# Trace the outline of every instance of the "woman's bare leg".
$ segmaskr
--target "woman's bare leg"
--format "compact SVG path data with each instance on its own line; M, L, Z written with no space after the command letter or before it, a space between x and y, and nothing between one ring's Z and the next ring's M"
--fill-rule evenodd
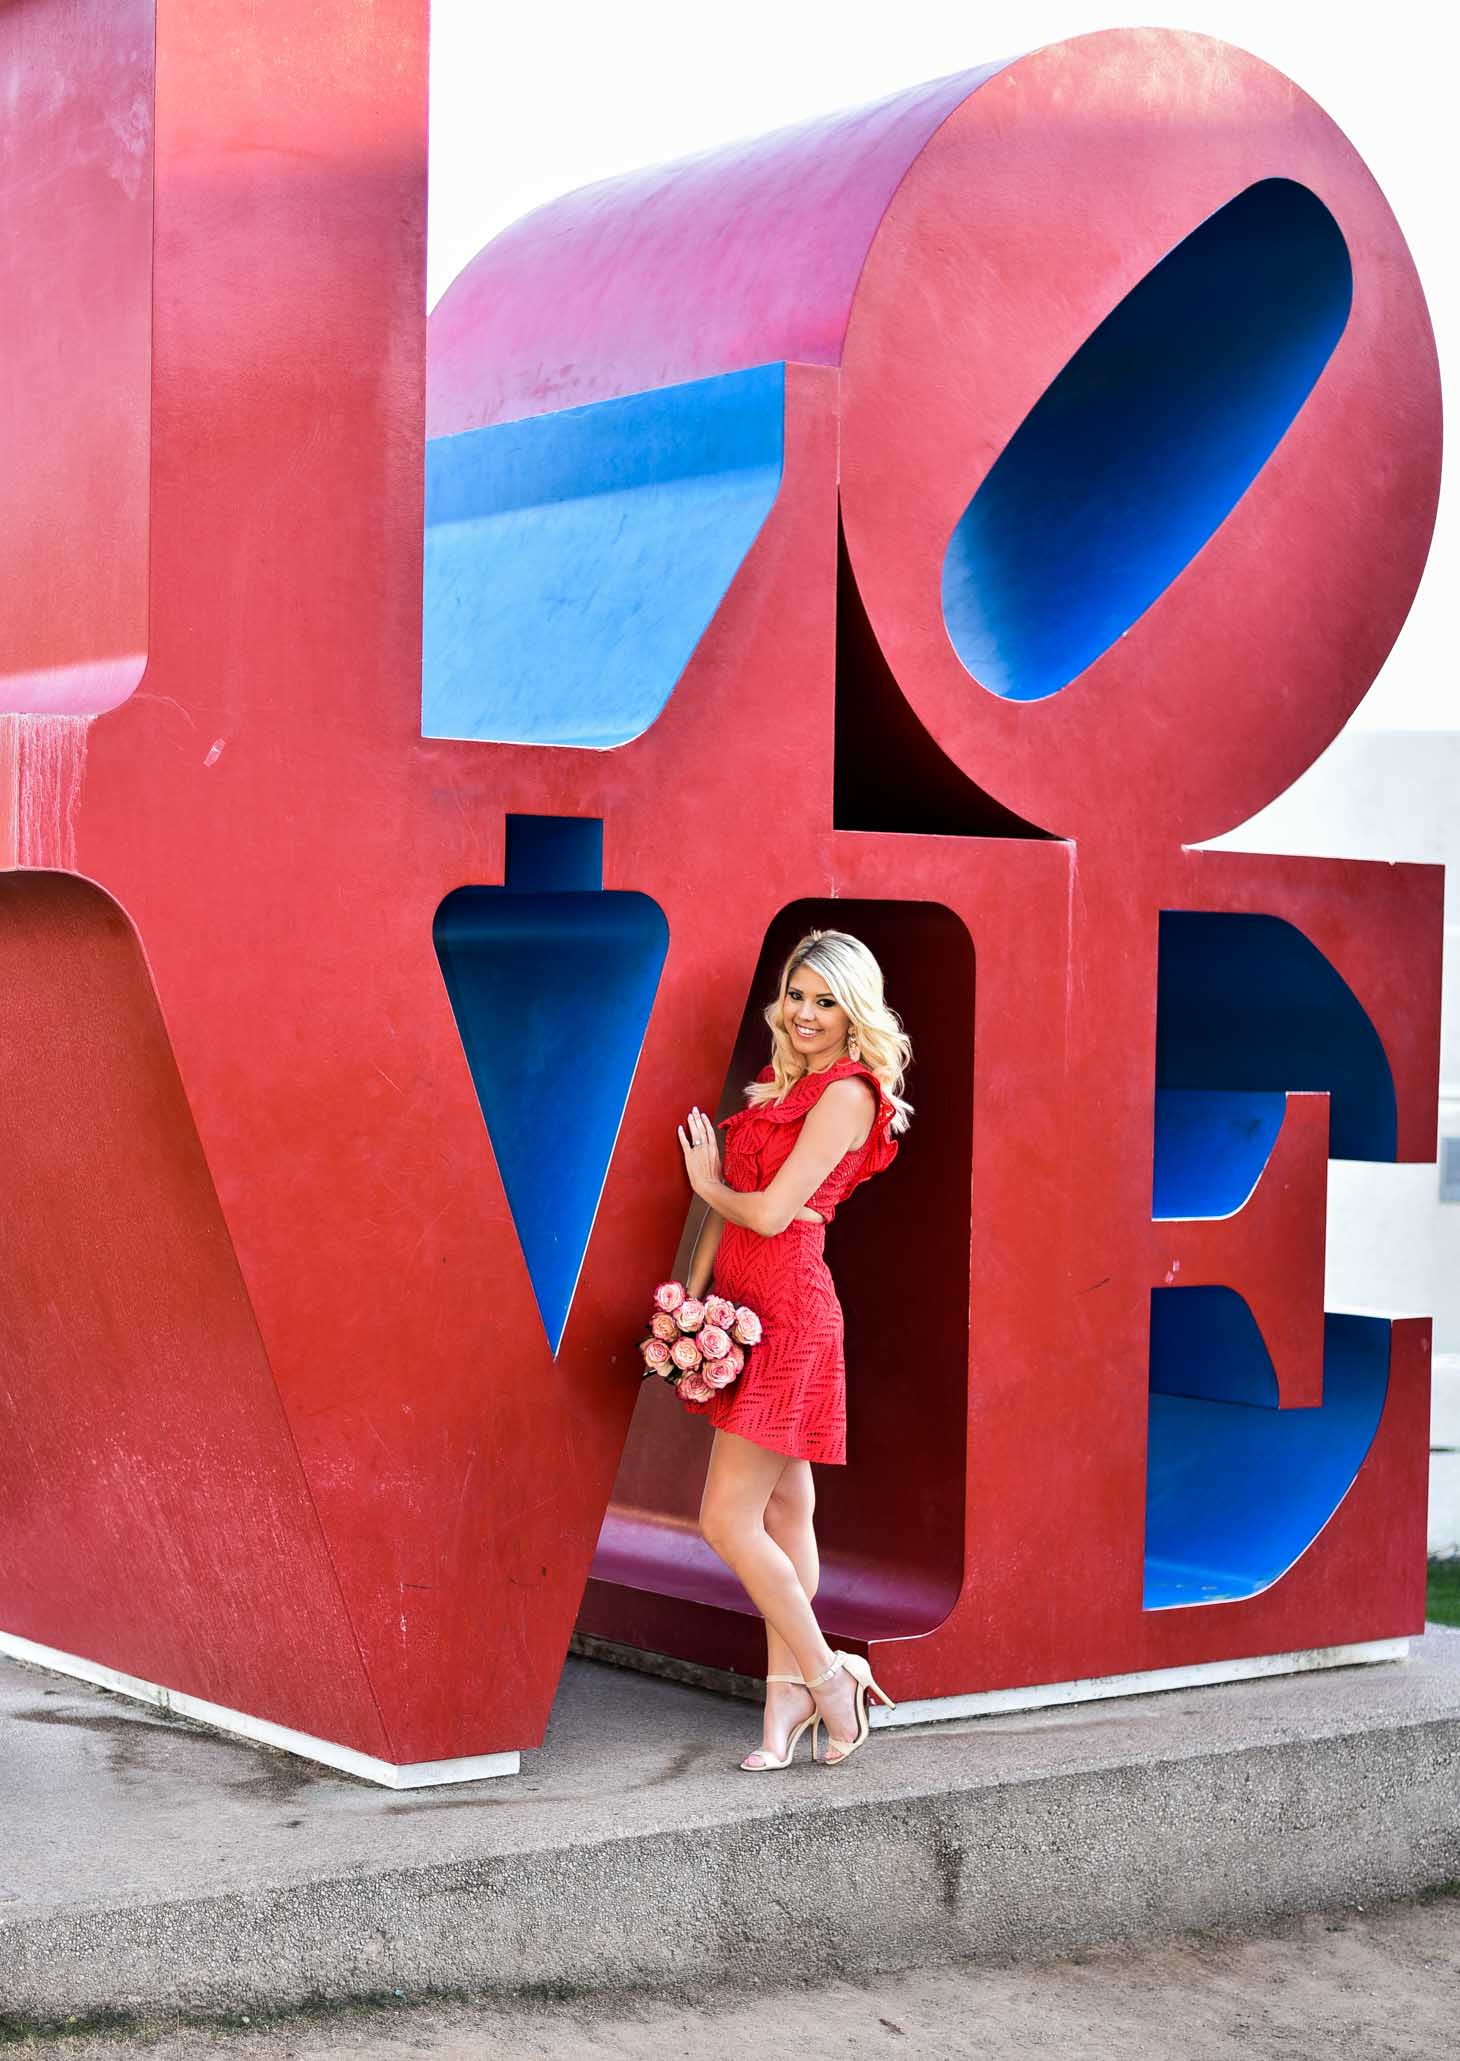
M790 1558L807 1601L814 1601L820 1584L820 1559L814 1528L815 1490L810 1462L803 1460L788 1460L767 1503L764 1518L765 1530ZM774 1628L767 1623L768 1673L795 1672L794 1656Z
M767 1502L763 1521L768 1534L790 1558L807 1601L814 1601L819 1585L820 1563L814 1528L815 1493L810 1462L788 1459ZM772 1625L767 1621L767 1679L763 1749L768 1756L783 1758L789 1731L807 1715L812 1701L808 1689L768 1679L771 1675L797 1674L794 1653Z
M766 1513L773 1494L788 1465L796 1464L732 1433L716 1429L700 1514L701 1534L737 1576L763 1618L791 1665L780 1671L800 1673L806 1680L825 1671L834 1657L823 1636L792 1558L766 1529ZM849 1681L840 1674L816 1697L834 1739L849 1740L855 1731L853 1690Z

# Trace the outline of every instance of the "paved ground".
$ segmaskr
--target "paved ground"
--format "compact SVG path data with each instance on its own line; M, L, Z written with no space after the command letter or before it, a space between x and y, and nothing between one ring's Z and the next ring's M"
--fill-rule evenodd
M282 1888L330 1877L593 1845L634 1835L702 1832L706 1826L817 1813L828 1805L892 1805L958 1787L986 1794L1061 1775L1113 1773L1162 1761L1195 1763L1265 1747L1359 1738L1460 1717L1460 1631L1431 1627L1406 1660L880 1731L844 1771L814 1767L805 1758L779 1778L747 1778L734 1764L760 1732L757 1707L589 1661L568 1661L543 1748L524 1754L521 1776L403 1793L386 1790L45 1671L0 1658L0 1923L88 1906L159 1902L258 1885Z
M760 1988L658 1999L610 1997L564 2005L414 2005L407 1999L386 2010L351 2009L268 2025L218 2029L159 2025L128 2035L26 2041L18 2049L41 2061L379 2061L729 2061L745 2056L903 2057L903 2061L1010 2061L1011 2056L1046 2055L1068 2061L1436 2061L1454 2051L1460 2014L1460 1890L1366 1910L1344 1909L1296 1919L1255 1938L1195 1936L1148 1951L1108 1951L1020 1968L947 1967L794 1989Z
M733 1764L756 1727L753 1707L580 1660L569 1665L546 1741L517 1779L398 1795L226 1738L38 1670L0 1663L0 2022L23 2025L104 2011L256 2013L321 1997L510 1992L550 1983L554 1994L629 1993L695 1976L836 1982L875 1968L1038 1960L1220 1927L1261 1928L1338 1900L1410 1895L1460 1874L1460 1631L1433 1630L1400 1662L881 1732L844 1771L802 1765L782 1776L748 1779Z

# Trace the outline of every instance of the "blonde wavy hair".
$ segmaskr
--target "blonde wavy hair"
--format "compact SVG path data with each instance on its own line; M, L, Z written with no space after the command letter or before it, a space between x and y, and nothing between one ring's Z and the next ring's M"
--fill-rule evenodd
M771 1033L773 1081L751 1083L745 1091L749 1107L780 1100L808 1070L781 1023L791 974L803 964L815 975L850 1018L848 1037L857 1041L863 1062L875 1074L895 1108L889 1127L893 1135L906 1130L914 1107L901 1094L905 1071L911 1059L911 1042L897 1013L885 1002L883 973L875 957L859 939L836 930L811 930L798 943L783 964L777 996L763 1011Z

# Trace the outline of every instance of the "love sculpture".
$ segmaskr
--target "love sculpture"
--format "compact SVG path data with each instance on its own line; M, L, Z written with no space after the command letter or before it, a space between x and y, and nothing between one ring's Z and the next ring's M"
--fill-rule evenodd
M1435 1154L1440 872L1197 849L1255 813L1318 755L1372 683L1416 591L1438 493L1437 366L1416 273L1381 193L1333 123L1266 65L1190 34L1103 33L566 198L499 236L423 321L426 1L39 0L0 16L6 86L0 783L4 1220L0 1241L0 1645L398 1784L506 1772L542 1734L569 1638L758 1673L756 1623L693 1527L706 1433L637 1368L644 1287L684 1261L692 1228L674 1128L692 1101L732 1109L760 1064L774 968L808 922L852 929L877 952L914 1041L913 1121L896 1168L839 1217L829 1251L848 1315L851 1464L822 1478L826 1629L874 1661L905 1717L1400 1651L1423 1615L1429 1325L1322 1309L1326 1158L1430 1159Z

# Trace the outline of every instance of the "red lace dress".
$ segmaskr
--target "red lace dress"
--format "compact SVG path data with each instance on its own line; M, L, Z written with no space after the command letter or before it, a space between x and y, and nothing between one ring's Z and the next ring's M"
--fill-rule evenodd
M825 1223L795 1218L781 1233L769 1238L726 1221L714 1265L713 1292L753 1307L763 1319L763 1336L741 1377L706 1403L683 1405L719 1427L788 1457L841 1465L846 1459L846 1425L843 1314L824 1255ZM868 1138L842 1158L807 1203L827 1221L859 1183L890 1165L899 1148L888 1132L895 1107L867 1065L846 1058L819 1072L803 1075L780 1102L752 1106L724 1120L724 1184L742 1193L764 1190L792 1152L807 1112L832 1080L858 1075L873 1087L879 1103ZM757 1078L763 1082L775 1078L769 1065Z

